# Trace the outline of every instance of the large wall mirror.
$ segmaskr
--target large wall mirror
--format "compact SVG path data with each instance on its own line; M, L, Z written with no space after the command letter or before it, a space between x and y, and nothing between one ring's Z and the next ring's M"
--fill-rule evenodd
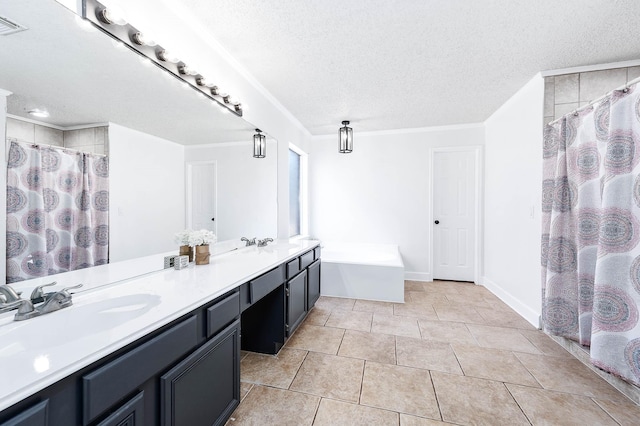
M96 147L106 139L105 151L109 157L109 200L110 262L119 261L177 250L173 235L190 225L200 227L193 201L201 199L192 192L193 180L208 179L200 170L207 169L214 174L210 186L214 200L213 211L203 213L220 240L238 240L242 237L275 237L277 233L277 183L276 140L268 139L267 158L253 159L251 141L256 127L225 110L127 48L117 46L110 37L97 30L89 30L79 25L75 14L53 0L3 0L0 4L0 15L28 29L0 37L0 88L12 92L7 101L7 120L8 136L35 126L35 143L47 144L46 135L90 133L96 138ZM38 118L29 115L29 111L38 108L47 109L50 117Z

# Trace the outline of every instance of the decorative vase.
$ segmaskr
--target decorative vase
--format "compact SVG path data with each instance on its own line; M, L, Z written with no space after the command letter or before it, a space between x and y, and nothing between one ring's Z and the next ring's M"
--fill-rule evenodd
M195 247L195 261L196 265L202 265L209 264L210 253L209 250L209 245L199 245Z
M189 263L193 261L193 247L191 247L187 245L181 245L179 251L179 255L187 255L189 259Z

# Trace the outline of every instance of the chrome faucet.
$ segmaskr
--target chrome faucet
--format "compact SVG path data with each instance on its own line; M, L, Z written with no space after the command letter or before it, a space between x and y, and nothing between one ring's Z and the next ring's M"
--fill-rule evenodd
M269 242L273 242L273 239L271 238L264 238L266 239L258 240L257 245L259 247L266 247Z
M78 284L78 285L66 288L51 294L44 295L45 302L35 308L33 304L30 300L22 300L18 308L18 312L13 319L16 321L21 321L52 312L68 307L72 305L72 296L69 290L80 288L84 284Z
M246 245L244 246L249 246L256 245L256 239L255 237L251 239L245 238L247 237L242 237L241 240L242 241L246 242Z
M4 302L7 303L14 302L20 300L20 292L16 292L11 286L4 284L0 286L0 295L3 296Z
M50 283L38 286L32 291L30 298L31 302L34 304L40 303L45 301L51 296L56 293L54 292L44 293L42 289L45 287L53 286L58 283L55 281Z

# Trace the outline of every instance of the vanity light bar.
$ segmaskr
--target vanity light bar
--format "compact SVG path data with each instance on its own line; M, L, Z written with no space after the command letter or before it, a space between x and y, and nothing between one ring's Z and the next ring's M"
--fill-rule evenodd
M109 12L107 7L96 0L82 0L82 12L83 18L89 21L96 27L125 45L135 52L147 58L156 65L172 74L173 76L186 83L192 88L236 115L241 117L243 114L241 102L231 98L229 94L223 91L217 86L208 82L206 78L190 67L154 41L145 38L144 34L139 30L119 17L115 19Z

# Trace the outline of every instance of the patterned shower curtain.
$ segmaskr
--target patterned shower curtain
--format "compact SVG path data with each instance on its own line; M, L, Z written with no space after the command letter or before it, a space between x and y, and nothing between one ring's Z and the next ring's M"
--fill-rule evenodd
M592 364L640 386L640 328L638 312L640 299L640 88L636 85L627 89L614 91L593 106L563 118L546 126L544 138L542 262L543 306L543 327L548 333L566 337L589 347Z
M16 142L11 142L8 159L7 178L7 283L108 263L109 230L108 225L109 194L108 189L108 160L106 156L83 153L54 147L44 147Z

